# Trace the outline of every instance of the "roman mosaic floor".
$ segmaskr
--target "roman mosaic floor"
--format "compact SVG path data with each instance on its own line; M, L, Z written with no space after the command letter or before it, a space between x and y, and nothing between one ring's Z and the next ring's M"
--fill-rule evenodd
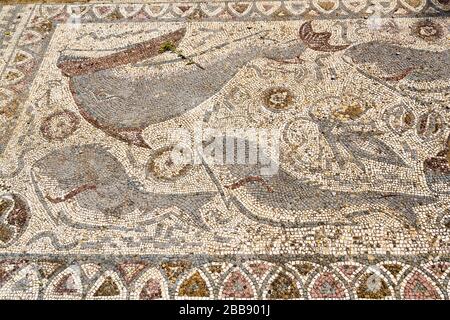
M310 0L288 1L161 1L134 4L124 1L119 3L51 4L28 3L0 5L0 299L448 299L450 294L450 56L449 0Z

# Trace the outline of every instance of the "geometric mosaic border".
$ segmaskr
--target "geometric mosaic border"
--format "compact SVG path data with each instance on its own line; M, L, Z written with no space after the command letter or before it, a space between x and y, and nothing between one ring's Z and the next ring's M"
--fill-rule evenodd
M383 260L378 257L346 260L315 256L314 258L306 256L297 258L277 257L230 257L226 256L213 258L199 255L193 258L152 256L146 257L88 257L75 259L49 256L45 257L24 256L24 258L8 258L0 261L0 299L18 298L29 299L206 299L385 299L449 299L450 289L450 259L426 258L422 261L395 258ZM238 285L242 290L234 290Z

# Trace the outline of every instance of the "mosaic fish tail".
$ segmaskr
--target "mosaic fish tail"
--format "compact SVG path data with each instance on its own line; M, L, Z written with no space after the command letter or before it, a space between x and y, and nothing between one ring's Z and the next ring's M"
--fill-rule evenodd
M374 204L383 206L401 214L396 216L401 220L410 225L417 228L417 223L418 217L417 212L413 209L417 207L431 204L437 201L437 199L431 196L418 196L399 194L379 194L372 197L372 201L368 200Z
M149 224L161 221L172 216L177 220L186 225L190 225L208 232L210 228L203 218L201 212L201 208L208 203L211 199L217 195L217 192L200 192L181 194L157 194L137 189L133 189L130 193L131 196L129 200L135 207L137 209L144 213L153 213L153 217L145 221L145 224ZM108 214L114 213L114 210L119 214L113 214L121 217L122 208L118 207L111 210ZM130 181L129 186L134 184Z

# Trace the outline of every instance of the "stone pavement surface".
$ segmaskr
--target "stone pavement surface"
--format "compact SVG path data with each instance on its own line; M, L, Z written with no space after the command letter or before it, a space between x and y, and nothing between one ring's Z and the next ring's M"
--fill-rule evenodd
M302 0L298 1L164 1L130 4L126 2L77 4L0 5L0 299L172 299L177 298L234 299L449 299L450 290L450 115L449 0Z

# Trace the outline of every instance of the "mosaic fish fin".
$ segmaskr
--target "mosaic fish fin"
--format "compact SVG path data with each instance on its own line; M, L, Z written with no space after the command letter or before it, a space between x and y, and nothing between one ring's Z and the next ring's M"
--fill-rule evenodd
M316 51L329 52L334 52L346 49L350 45L330 45L329 41L331 37L331 32L314 32L311 21L303 23L299 30L299 36L302 41L311 49Z
M407 165L403 159L389 146L386 143L375 137L367 135L349 134L348 135L344 135L339 139L341 144L356 158L360 158L385 163L402 167L407 167Z
M177 46L184 37L186 32L185 27L172 32L131 46L127 49L101 57L71 59L63 56L59 58L57 65L62 71L63 74L69 77L76 76L113 68L123 65L135 63L155 56L162 53L163 48L169 44L171 48Z

